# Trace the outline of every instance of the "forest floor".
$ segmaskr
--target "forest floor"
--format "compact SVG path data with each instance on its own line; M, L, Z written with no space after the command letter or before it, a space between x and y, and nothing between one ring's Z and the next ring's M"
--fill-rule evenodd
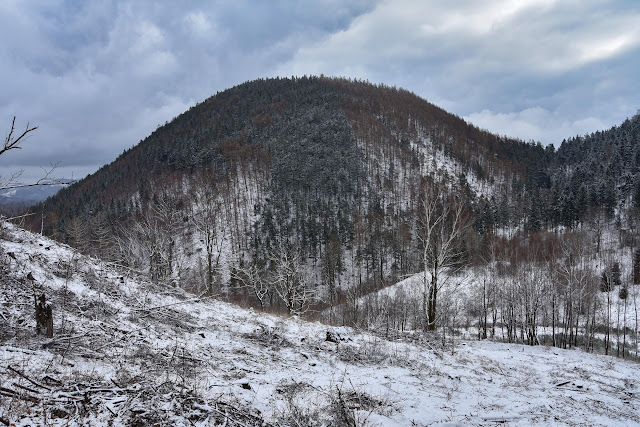
M417 332L392 341L360 331L264 314L147 281L134 272L82 256L71 248L5 224L0 233L0 424L21 426L34 425L74 426L95 425L247 426L264 425L390 426L471 425L640 425L640 365L634 362L572 350L481 341L460 340L444 349L437 338ZM34 296L44 293L51 304L54 318L54 337L50 338L35 335Z

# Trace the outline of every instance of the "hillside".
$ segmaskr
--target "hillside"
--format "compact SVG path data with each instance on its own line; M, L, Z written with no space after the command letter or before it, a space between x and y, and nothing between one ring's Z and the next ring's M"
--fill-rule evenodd
M529 222L531 229L536 230L558 225L573 227L592 221L601 214L608 220L614 219L620 223L630 219L627 209L640 207L640 113L611 129L595 132L589 135L577 136L562 141L552 161L537 173L534 178L536 185L533 191Z
M640 283L640 253L637 246L639 210L632 183L640 180L636 165L639 115L607 131L565 141L559 149L500 137L478 129L405 90L344 79L306 77L251 81L212 96L161 127L109 165L41 204L24 225L73 245L82 252L133 269L154 282L273 313L304 316L331 324L382 330L393 336L410 331L436 331L446 336L475 328L478 337L501 337L504 341L570 347L637 358L639 322L636 284ZM420 290L377 299L379 290L423 271ZM463 299L456 296L458 275L476 277Z
M279 425L404 425L631 425L640 423L640 402L637 391L638 363L571 350L456 340L444 347L420 334L407 334L404 339L392 340L344 327L339 328L245 310L207 297L186 294L182 290L154 284L133 271L80 255L76 250L3 223L0 236L1 295L0 326L0 422L7 425L142 425L203 426L215 424L231 426ZM53 338L35 337L33 297L44 292L52 308L54 319Z
M146 271L152 279L178 283L189 289L205 288L226 298L259 304L242 286L243 278L273 270L274 258L284 252L295 253L306 280L328 305L343 300L347 289L357 285L361 294L382 287L420 269L420 250L417 236L421 196L433 186L463 194L469 211L478 216L475 227L480 232L519 223L529 203L526 197L528 177L549 161L549 152L540 146L504 138L482 131L407 91L350 80L306 77L295 79L271 79L248 82L215 95L161 127L109 165L49 199L25 225L36 231L44 224L45 233L93 255ZM291 310L271 298L267 302L277 310ZM465 257L473 258L476 250L467 247Z

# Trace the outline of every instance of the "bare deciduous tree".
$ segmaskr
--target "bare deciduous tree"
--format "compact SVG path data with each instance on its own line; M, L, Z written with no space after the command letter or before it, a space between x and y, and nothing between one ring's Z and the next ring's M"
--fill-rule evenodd
M307 284L302 271L303 267L300 257L300 252L296 250L288 244L281 243L276 250L269 254L269 260L274 266L274 272L272 278L272 287L276 294L284 304L287 310L290 315L298 315L303 314L308 310L312 297L312 293Z
M423 290L424 330L436 330L437 301L438 293L458 271L462 265L463 252L461 244L461 239L464 233L470 226L471 222L465 214L463 199L460 195L452 192L447 192L443 185L435 184L425 186L421 199L418 223L418 237L422 251L423 281Z
M270 294L272 292L271 283L266 279L265 275L260 272L258 267L254 264L247 267L237 267L233 268L231 274L232 278L238 282L241 286L250 290L258 301L260 305L261 311L264 311Z
M214 279L215 273L219 266L220 258L222 252L223 234L218 231L223 228L221 223L223 214L222 201L214 191L216 191L206 182L197 186L192 195L193 201L192 205L193 209L192 219L201 240L205 245L206 255L207 283L208 291L212 294L214 286Z

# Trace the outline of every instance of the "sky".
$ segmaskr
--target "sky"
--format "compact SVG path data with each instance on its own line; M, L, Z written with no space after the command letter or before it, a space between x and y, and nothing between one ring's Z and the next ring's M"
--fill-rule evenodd
M325 0L303 1L283 0L157 1L1 0L0 5L0 129L6 138L14 115L19 132L29 124L39 126L23 144L23 148L0 155L0 179L22 169L24 182L38 178L52 164L57 164L56 176L79 179L111 161L163 124L211 95L246 81L265 77L315 75L346 77L402 87L480 127L499 134L558 146L566 138L607 129L635 115L640 108L640 2L605 0Z

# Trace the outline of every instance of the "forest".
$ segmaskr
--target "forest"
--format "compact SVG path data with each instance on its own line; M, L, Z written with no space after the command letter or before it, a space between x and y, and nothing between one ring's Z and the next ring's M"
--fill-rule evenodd
M558 148L495 135L478 128L403 89L359 81L321 77L253 80L212 96L162 126L110 164L35 207L22 225L68 244L89 255L141 272L159 283L274 313L303 316L336 325L358 326L394 337L421 331L435 332L444 341L457 335L586 350L637 358L638 344L637 284L640 280L640 251L636 245L640 212L640 114L611 129L566 139Z

